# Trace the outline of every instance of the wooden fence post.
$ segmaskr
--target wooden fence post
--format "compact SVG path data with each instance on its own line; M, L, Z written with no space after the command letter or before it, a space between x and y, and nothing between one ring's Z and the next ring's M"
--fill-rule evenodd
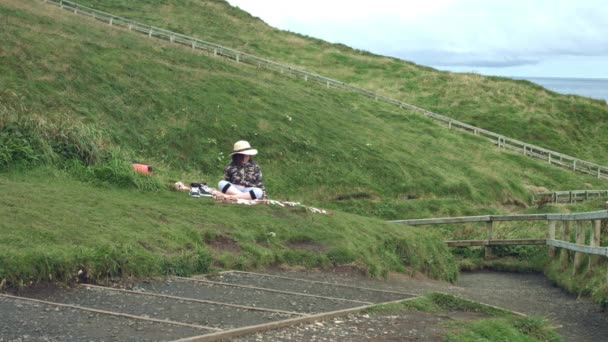
M599 247L601 244L601 220L595 220L591 222L594 224L593 225L592 229L591 234L590 246L595 247ZM599 263L600 257L599 255L594 255L589 257L589 269L590 269L595 266Z
M486 222L487 238L489 244L492 239L493 221L488 221L490 222ZM490 246L486 246L485 249L485 259L488 259L493 257L492 251L492 247Z
M548 224L548 232L547 239L551 240L555 240L555 235L556 221L549 221ZM553 246L549 246L549 250L548 251L549 257L554 258L555 258L556 252L556 248Z
M569 261L569 251L565 248L561 248L560 253L560 265L562 269L564 269L568 267ZM568 242L570 242L570 222L568 221L562 221L563 226L561 230L562 234L562 240Z
M576 221L576 245L585 245L585 230L583 226L584 221ZM585 257L585 253L579 252L575 252L573 267L573 275L576 275L580 270L582 266Z

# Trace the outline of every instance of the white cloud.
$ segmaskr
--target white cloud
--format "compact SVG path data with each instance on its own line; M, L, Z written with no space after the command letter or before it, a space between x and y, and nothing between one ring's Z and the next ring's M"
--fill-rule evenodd
M608 78L608 7L603 0L514 0L510 1L464 0L437 0L415 1L381 0L369 1L321 0L281 0L227 0L231 3L261 18L272 26L312 36L333 42L339 42L357 48L410 60L426 65L437 66L503 67L517 65L539 65L548 61L574 57L594 57L597 63L605 62L602 76Z

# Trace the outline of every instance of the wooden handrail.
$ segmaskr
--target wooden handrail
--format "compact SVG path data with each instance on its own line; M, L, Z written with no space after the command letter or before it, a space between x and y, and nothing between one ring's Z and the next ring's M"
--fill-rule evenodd
M594 267L598 262L597 256L603 256L608 257L608 247L600 247L600 239L602 220L608 220L608 209L598 211L567 214L539 214L517 215L494 215L459 217L451 217L387 221L387 222L416 225L460 224L474 222L485 222L487 238L486 240L469 240L443 241L450 247L458 247L481 246L485 247L485 258L492 257L492 246L511 245L549 245L549 258L556 258L556 247L561 248L560 257L562 267L566 267L570 262L569 250L575 252L572 268L574 275L582 269L585 254L590 254L589 261L589 268ZM493 239L493 228L494 222L524 221L537 221L544 220L548 221L547 239ZM570 240L570 221L576 222L576 243L560 240L556 239L556 226L558 222L562 222L563 228L560 233L565 240ZM583 224L586 220L592 222L591 234L589 245L585 245L586 236Z
M449 224L457 223L480 222L509 221L536 221L540 220L555 221L578 221L602 219L608 219L608 210L600 210L602 211L585 212L569 214L537 214L515 215L493 215L477 216L455 217L432 218L424 219L393 220L387 222L411 225L426 225Z

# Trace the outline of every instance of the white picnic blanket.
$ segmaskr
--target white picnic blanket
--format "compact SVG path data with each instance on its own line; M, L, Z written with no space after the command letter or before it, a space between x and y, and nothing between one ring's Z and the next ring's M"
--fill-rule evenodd
M276 205L282 207L302 207L313 213L325 214L327 215L332 213L324 209L317 208L303 205L299 202L284 201L270 200L254 200L238 199L230 202L235 204L252 205L263 204Z

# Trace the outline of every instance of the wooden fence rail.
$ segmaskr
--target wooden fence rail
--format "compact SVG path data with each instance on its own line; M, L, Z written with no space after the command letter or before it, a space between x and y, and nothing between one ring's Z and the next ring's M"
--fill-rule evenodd
M534 194L537 201L549 201L555 203L570 203L587 200L591 199L604 197L608 197L608 190L570 190L568 191L542 192L538 192Z
M570 251L575 252L573 264L573 274L578 273L584 264L584 256L590 254L588 268L595 267L599 261L598 256L608 257L608 247L601 247L601 231L602 221L608 220L608 210L597 211L568 214L540 214L518 215L493 215L420 219L400 220L389 221L389 222L413 225L424 225L457 224L475 222L486 222L487 240L469 240L445 241L449 247L478 246L485 246L486 257L490 257L492 253L492 246L507 245L549 245L549 257L556 258L556 248L561 248L559 257L563 268L569 267ZM494 222L538 221L543 220L548 221L548 229L545 239L497 240L493 238L493 229ZM584 226L584 222L591 222L591 232L588 246L586 242L587 230ZM571 236L571 225L575 226L576 243L570 242ZM557 231L558 224L562 225ZM561 240L557 239L561 234ZM608 283L608 272L606 280Z
M458 223L477 222L513 221L536 221L540 220L553 221L579 221L608 219L608 210L599 210L601 211L586 212L570 214L536 214L514 215L492 215L478 216L456 217L433 218L425 219L393 220L387 222L396 223L400 223L410 225L425 225L448 224Z
M44 0L44 2L54 5L77 14L88 16L115 26L121 27L144 34L150 37L163 39L192 48L194 50L202 50L211 55L224 57L240 63L245 63L302 79L307 82L315 82L326 86L355 92L373 99L411 110L422 114L451 129L457 129L487 138L500 149L509 150L524 154L526 156L543 160L552 165L587 174L602 179L608 179L608 167L596 164L514 139L477 127L465 123L373 92L313 73L291 67L223 46L167 30L147 25L97 10L66 0Z

